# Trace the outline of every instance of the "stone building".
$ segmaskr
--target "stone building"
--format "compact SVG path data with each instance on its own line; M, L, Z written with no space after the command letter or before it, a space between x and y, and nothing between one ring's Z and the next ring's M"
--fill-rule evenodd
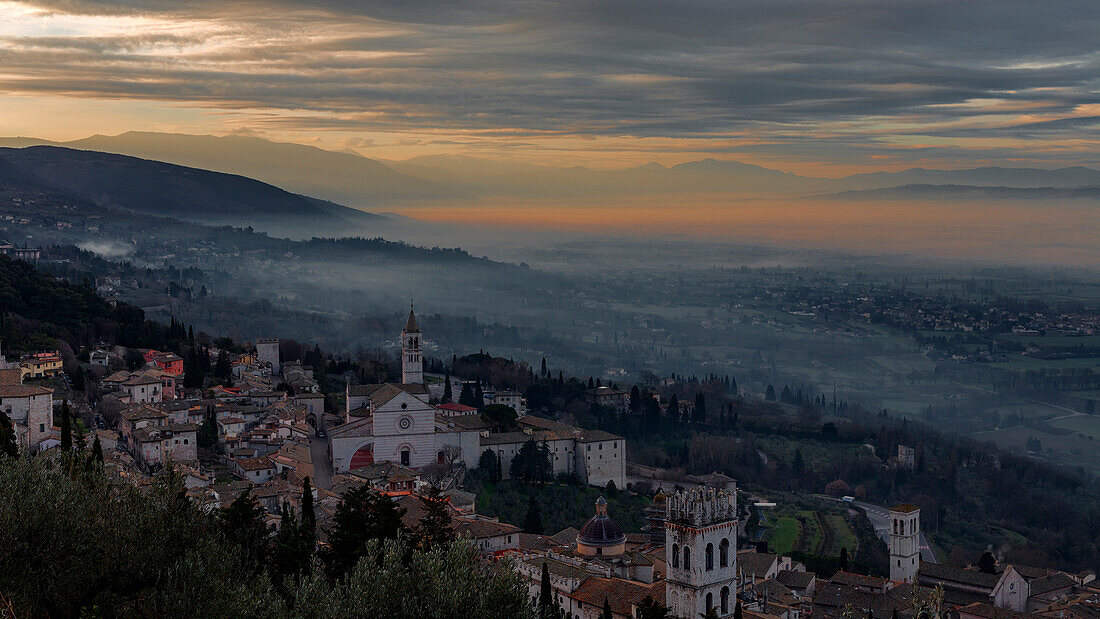
M737 568L736 541L737 537L736 492L697 487L689 490L669 494L666 498L666 605L673 617L692 618L706 615L711 608L721 617L733 616L737 594L736 580Z

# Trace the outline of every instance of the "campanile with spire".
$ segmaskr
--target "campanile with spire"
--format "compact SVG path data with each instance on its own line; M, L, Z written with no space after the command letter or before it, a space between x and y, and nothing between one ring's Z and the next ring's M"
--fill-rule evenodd
M424 384L423 369L422 342L422 335L413 309L410 307L407 322L402 332L402 376L401 383L406 384Z

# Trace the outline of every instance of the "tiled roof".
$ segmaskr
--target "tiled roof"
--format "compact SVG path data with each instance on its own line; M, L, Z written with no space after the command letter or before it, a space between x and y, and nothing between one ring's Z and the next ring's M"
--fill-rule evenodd
M1031 596L1039 595L1074 586L1078 583L1069 576L1063 573L1056 573L1046 576L1033 579L1030 583L1030 588L1029 592Z
M969 569L965 569L947 565L921 561L918 575L923 578L984 588L992 591L1001 576Z
M513 525L479 518L457 518L452 521L452 526L458 535L468 534L476 539L480 539L515 533L518 533L521 529Z
M663 601L663 586L661 587L660 598L657 597L656 585L649 585L624 579L591 577L583 581L577 589L568 596L594 608L601 608L606 600L613 613L632 617L632 605L640 603L647 595L652 597L657 601Z
M762 576L768 572L776 562L778 555L770 553L743 552L738 554L737 559L739 571L744 574Z
M905 503L896 505L889 511L896 512L907 513L911 513L919 510L919 507L911 504Z
M805 589L813 582L816 576L813 572L803 572L788 570L780 570L776 577L777 582L789 588L796 589Z
M52 394L54 390L47 388L36 385L20 384L0 384L0 398L5 397L28 397Z

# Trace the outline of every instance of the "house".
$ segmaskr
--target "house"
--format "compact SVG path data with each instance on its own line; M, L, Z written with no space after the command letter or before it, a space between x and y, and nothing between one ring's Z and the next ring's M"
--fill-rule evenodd
M739 589L743 592L759 581L776 578L781 571L791 571L793 566L791 558L771 553L761 553L750 550L737 552L738 577Z
M629 411L629 393L624 391L605 386L597 387L585 392L586 401L602 406L611 408L617 415L626 415Z
M514 409L519 416L523 416L527 414L526 402L521 393L509 390L504 390L493 394L491 402L493 404L508 406Z
M551 420L529 415L516 420L520 431L495 433L482 432L479 454L487 449L493 452L501 463L501 470L505 478L509 477L512 460L526 442L532 440L547 447L555 475L574 474L585 484L603 486L613 480L618 488L625 488L625 439L601 430L586 430Z
M170 374L174 376L181 376L184 372L183 359L174 353L150 350L145 352L143 356L147 364L152 365L159 370Z
M229 461L229 466L230 470L239 476L255 484L260 484L268 482L276 476L277 467L269 457L265 456L259 456L248 458L236 458Z
M899 468L911 470L911 469L915 468L916 458L916 450L911 447L899 444L898 447L897 460Z
M128 395L130 403L139 404L159 402L163 401L163 387L162 380L158 377L143 373L134 375L121 383L120 388Z
M23 358L20 363L23 379L52 377L57 376L63 373L63 365L60 353L56 351L42 352Z
M169 424L158 426L143 426L133 431L127 438L128 450L137 463L149 470L162 466L169 461L197 462L197 427L192 424Z
M16 434L16 440L21 448L32 453L37 451L40 442L48 438L53 422L52 389L36 385L12 384L0 384L0 410L4 410L13 423Z
M440 414L447 417L455 417L469 415L474 415L478 414L478 408L455 403L445 403L436 407Z

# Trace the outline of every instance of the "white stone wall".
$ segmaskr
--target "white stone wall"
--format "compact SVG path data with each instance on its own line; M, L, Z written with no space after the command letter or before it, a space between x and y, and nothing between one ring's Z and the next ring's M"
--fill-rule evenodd
M131 385L122 386L123 388L130 396L131 403L148 403L161 402L163 399L163 391L162 386L158 383L149 383L151 384Z
M625 440L620 438L610 440L587 442L576 442L576 469L582 481L590 485L604 486L613 479L617 487L621 489L625 487Z

